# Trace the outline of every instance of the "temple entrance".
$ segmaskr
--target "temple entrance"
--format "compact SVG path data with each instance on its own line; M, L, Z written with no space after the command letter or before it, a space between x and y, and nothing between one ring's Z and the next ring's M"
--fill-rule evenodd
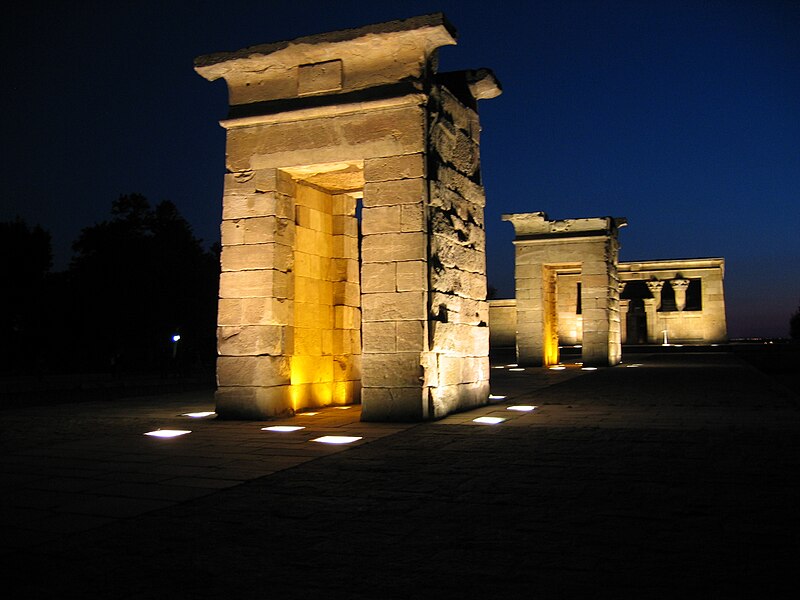
M360 400L361 378L361 332L359 228L356 212L358 201L363 195L363 168L360 161L289 168L283 170L294 180L293 195L295 210L295 240L293 254L293 277L294 295L291 340L287 347L290 363L291 403L294 410L310 407L356 403Z
M629 307L626 319L626 326L627 344L647 344L647 317L643 299L640 298L630 299Z

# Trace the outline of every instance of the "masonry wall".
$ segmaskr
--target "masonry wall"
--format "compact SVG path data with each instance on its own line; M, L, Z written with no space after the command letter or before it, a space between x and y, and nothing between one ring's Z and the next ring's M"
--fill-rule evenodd
M457 410L462 410L485 403L489 393L489 339L484 220L485 197L480 181L479 139L480 129L477 113L459 100L445 86L434 88L429 103L429 160L430 200L428 210L430 236L429 241L430 268L429 329L429 346L422 359L425 370L425 385L430 395L430 415L435 418Z

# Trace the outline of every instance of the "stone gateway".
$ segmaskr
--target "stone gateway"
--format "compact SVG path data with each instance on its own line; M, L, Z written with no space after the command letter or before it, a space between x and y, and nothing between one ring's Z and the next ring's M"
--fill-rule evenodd
M221 123L226 131L226 168L221 225L222 247L218 326L217 413L224 418L262 419L308 408L361 402L364 421L432 419L486 403L489 391L489 338L485 264L484 197L480 174L478 101L498 96L501 88L491 71L484 69L446 73L437 72L437 48L456 43L455 30L440 13L198 57L195 70L208 80L225 79L229 92L230 112Z

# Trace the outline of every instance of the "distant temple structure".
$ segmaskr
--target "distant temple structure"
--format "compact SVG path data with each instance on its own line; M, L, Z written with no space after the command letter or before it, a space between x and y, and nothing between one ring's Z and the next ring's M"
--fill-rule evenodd
M619 363L623 344L709 344L725 342L727 338L723 284L724 258L706 258L626 262L618 262L618 229L626 224L625 219L609 217L550 221L544 212L503 215L515 228L515 265L516 299L490 300L490 342L493 347L516 347L519 364L546 366L559 362L559 346L581 346L583 361L587 365L610 366Z

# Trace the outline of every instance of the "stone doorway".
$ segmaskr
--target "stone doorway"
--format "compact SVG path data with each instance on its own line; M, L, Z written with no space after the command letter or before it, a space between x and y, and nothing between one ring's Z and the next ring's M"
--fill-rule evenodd
M628 312L626 319L626 344L647 344L647 318L643 298L630 299Z
M291 338L286 351L290 358L290 393L292 409L297 410L304 407L348 404L360 402L361 374L360 227L356 207L363 194L364 178L362 161L288 168L283 170L292 180L295 232L292 273L293 299Z

